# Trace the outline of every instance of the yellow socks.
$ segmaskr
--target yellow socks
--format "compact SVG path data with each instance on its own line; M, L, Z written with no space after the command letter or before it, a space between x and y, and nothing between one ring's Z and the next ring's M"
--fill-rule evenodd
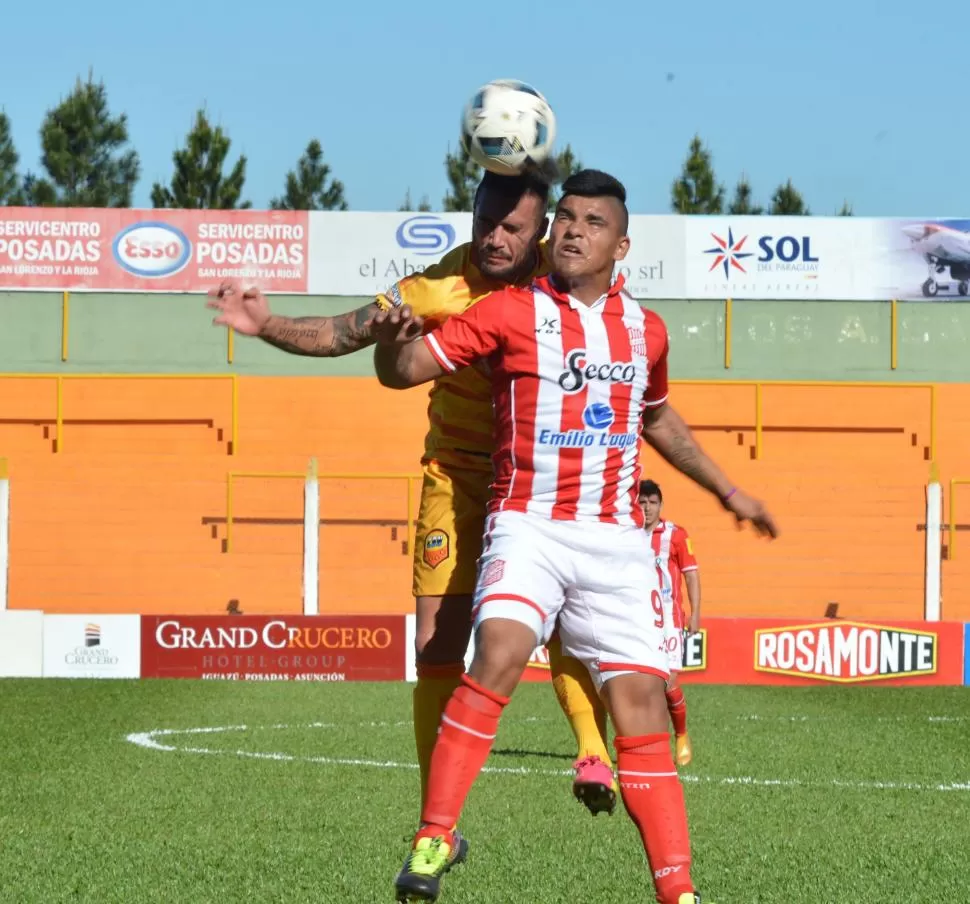
M558 636L554 636L547 645L554 688L561 707L569 722L576 738L579 759L595 755L612 768L612 763L607 744L607 725L606 712L585 666L577 659L564 655Z
M412 696L414 729L421 784L421 808L424 808L431 759L442 715L450 697L458 686L465 670L464 663L445 665L429 665L418 663L417 668L417 681Z

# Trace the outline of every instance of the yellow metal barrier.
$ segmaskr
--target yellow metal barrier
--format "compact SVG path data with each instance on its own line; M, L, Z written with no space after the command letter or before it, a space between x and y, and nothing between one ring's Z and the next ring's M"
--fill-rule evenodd
M225 550L228 554L232 550L233 527L235 510L234 491L234 481L238 479L305 479L315 477L319 480L404 480L407 488L406 508L407 512L407 549L409 553L412 548L412 529L416 521L413 497L413 482L423 480L422 475L399 473L367 472L349 473L317 473L317 460L313 458L306 472L288 471L227 471L226 492L226 527Z
M69 311L70 303L70 293L66 289L62 294L62 314L61 359L62 363L68 361L68 340L70 315Z
M225 552L229 553L232 547L234 508L234 481L238 479L297 479L306 480L317 475L317 462L315 458L310 461L307 471L303 472L269 471L233 471L227 472L226 485L226 531Z
M891 305L891 369L896 371L898 359L898 323L897 300L892 298Z
M955 557L955 549L957 529L956 494L956 487L960 485L970 485L970 478L951 478L949 492L948 519L948 560L952 561Z
M402 473L385 473L381 472L363 473L321 473L318 479L349 480L404 480L406 484L407 498L406 502L407 520L407 549L410 554L412 547L412 529L415 525L416 517L414 510L413 493L413 482L423 480L422 475L418 475Z
M727 298L725 302L725 340L724 363L725 369L730 369L731 365L732 345L732 298Z
M227 328L227 363L231 365L234 361L234 330L231 328Z
M74 373L61 374L49 373L27 373L10 372L0 374L0 379L41 380L55 380L56 398L55 423L56 436L54 448L56 453L63 451L64 398L63 385L66 380L185 380L231 380L231 397L230 454L235 455L238 450L238 378L236 374L190 374L174 373L170 374Z
M699 380L682 379L669 381L673 385L711 386L715 387L738 386L753 387L755 392L755 458L760 459L762 454L763 440L763 423L762 396L764 387L832 387L852 389L863 388L921 389L929 391L929 458L931 462L936 462L936 424L937 418L936 385L932 383L811 381Z

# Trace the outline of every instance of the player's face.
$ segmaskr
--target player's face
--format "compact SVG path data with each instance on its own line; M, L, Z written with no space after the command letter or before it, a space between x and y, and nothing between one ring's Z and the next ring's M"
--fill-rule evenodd
M661 499L655 494L650 495L642 495L638 498L644 511L645 521L645 527L652 528L659 521L662 504Z
M486 189L479 199L473 218L473 241L476 264L483 275L490 279L510 282L526 274L535 265L538 243L545 235L548 225L542 198L529 192L514 201L495 193L489 194Z
M615 263L625 257L629 248L629 239L625 234L623 210L616 200L610 197L585 197L570 195L560 200L553 220L550 238L551 252L555 272L568 280L590 276L612 274Z

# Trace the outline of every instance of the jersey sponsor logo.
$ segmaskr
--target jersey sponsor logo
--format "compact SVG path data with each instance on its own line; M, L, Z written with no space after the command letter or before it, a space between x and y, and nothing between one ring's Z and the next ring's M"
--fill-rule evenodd
M598 402L587 405L583 413L582 418L584 423L589 429L596 430L604 430L609 428L613 423L615 419L615 415L611 407L607 404Z
M434 529L426 535L423 546L423 559L426 564L433 569L437 567L450 556L450 539L448 533L439 529Z
M934 632L905 630L855 622L842 621L835 623L825 623L774 629L760 629L755 632L754 667L756 671L804 677L825 682L854 683L932 674L937 672L938 635Z
M399 225L396 232L396 240L399 246L418 255L442 255L451 248L455 241L456 235L454 226L429 213L410 217Z
M565 369L558 378L558 383L565 393L572 394L580 391L589 381L596 381L612 383L633 383L636 375L636 369L633 362L592 362L587 359L586 349L575 349L565 357Z
M639 438L638 433L622 433L610 434L600 430L592 431L576 429L565 431L555 431L548 429L542 429L539 434L538 444L562 448L591 448L596 447L618 449L623 450L635 445Z

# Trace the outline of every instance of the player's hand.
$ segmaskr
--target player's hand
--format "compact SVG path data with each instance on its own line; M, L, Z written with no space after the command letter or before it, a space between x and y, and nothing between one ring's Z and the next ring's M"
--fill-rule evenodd
M219 311L219 315L213 320L213 324L226 326L244 335L257 336L271 317L271 311L265 295L256 287L244 288L240 282L236 280L222 282L219 287L208 292L207 307Z
M700 629L700 610L692 610L687 625L687 632L688 636L696 635Z
M415 316L408 305L379 311L372 320L371 331L376 343L385 346L390 346L407 344L422 334L424 321L421 317Z
M729 498L723 501L723 506L735 516L739 526L746 522L750 523L760 536L767 536L773 539L777 537L779 533L778 528L772 516L761 501L750 496L741 490L736 490Z

